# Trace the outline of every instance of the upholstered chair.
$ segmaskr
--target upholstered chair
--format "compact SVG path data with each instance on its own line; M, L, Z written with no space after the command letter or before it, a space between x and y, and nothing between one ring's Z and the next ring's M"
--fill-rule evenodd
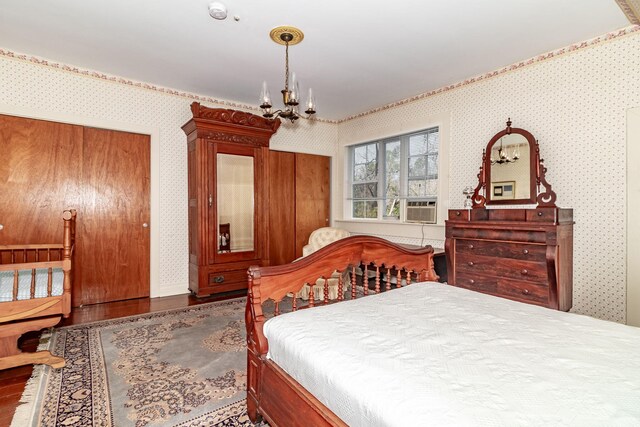
M322 227L312 232L309 238L308 244L303 247L302 252L304 257L333 242L351 236L347 230L331 227ZM338 285L340 276L340 272L334 272L328 280L328 296L330 300L338 299ZM313 288L314 296L314 300L320 300L324 299L324 280L319 278ZM310 286L306 285L298 292L297 297L305 300L309 299ZM350 287L349 272L342 272L343 278L343 291L345 291Z

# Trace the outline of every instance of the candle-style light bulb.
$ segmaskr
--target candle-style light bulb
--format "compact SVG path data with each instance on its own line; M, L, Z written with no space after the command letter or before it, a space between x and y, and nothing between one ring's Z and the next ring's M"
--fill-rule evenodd
M271 104L271 99L269 91L267 86L266 81L263 81L262 90L260 96L260 108L265 109L270 109L272 105Z
M296 74L294 71L292 74L292 81L290 94L289 99L289 105L294 105L292 106L298 105L299 101L299 83L297 79Z
M307 104L306 103L307 108L305 111L305 113L310 115L315 113L316 111L316 104L312 89L310 88L308 93Z

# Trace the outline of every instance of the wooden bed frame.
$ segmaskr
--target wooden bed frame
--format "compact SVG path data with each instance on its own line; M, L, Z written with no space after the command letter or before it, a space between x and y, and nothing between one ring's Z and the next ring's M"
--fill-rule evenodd
M361 289L364 294L392 289L389 277L395 277L401 287L403 278L409 286L412 280L423 281L437 281L438 277L434 271L433 248L409 249L372 236L352 236L333 243L291 264L267 267L250 267L249 272L249 286L245 316L247 332L247 404L249 417L254 422L263 418L272 426L347 426L344 422L276 364L266 357L268 350L268 343L263 333L265 319L262 304L271 299L274 304L274 315L280 314L280 303L285 296L295 294L307 283L315 283L318 278L329 278L334 271L342 272L346 270L351 273L351 299L356 298L356 273L362 265L362 277L369 277L369 272L375 271L375 288L370 292L366 285ZM297 307L294 299L292 310L330 303L328 299L328 286L325 279L324 300L315 301L311 292L307 307ZM341 277L339 285L338 299L331 303L343 301L343 285ZM380 280L384 273L387 281Z
M52 244L0 245L0 271L13 271L13 301L0 302L0 370L28 364L46 364L56 368L64 367L65 363L63 358L54 356L48 351L40 351L32 353L22 353L18 346L18 339L26 332L35 331L54 326L64 317L68 317L71 309L72 260L74 247L76 210L63 211L64 229L62 243ZM31 292L30 299L18 300L18 274L19 270L31 270ZM48 297L35 298L36 283L35 279L36 269L48 269ZM52 297L52 271L55 267L62 269L64 274L62 295Z

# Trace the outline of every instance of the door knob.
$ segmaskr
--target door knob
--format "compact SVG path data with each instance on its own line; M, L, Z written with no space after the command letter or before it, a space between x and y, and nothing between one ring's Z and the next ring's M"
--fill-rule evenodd
M149 226L148 223L146 223L146 222L141 225L145 228L147 228Z
M0 229L1 231L4 227L3 224L0 224Z

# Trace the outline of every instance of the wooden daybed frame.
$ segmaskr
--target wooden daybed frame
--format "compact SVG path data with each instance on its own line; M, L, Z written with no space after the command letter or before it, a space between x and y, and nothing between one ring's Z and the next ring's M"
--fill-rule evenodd
M341 272L348 270L351 274L351 297L356 298L356 270L362 265L364 269L363 277L368 277L368 271L375 271L375 289L371 292L366 285L362 289L365 294L391 288L391 283L381 281L382 274L395 278L400 285L405 278L407 284L411 284L413 271L416 281L437 281L438 277L434 271L433 248L409 249L372 236L353 236L335 242L292 264L268 267L250 267L249 272L249 286L245 317L247 332L247 404L249 417L254 423L263 417L271 426L303 427L316 426L347 426L344 422L276 364L267 357L268 343L263 333L265 318L261 305L270 299L275 302L275 316L280 313L279 302L288 294L295 294L307 283L315 283L318 277L329 278L335 270ZM315 301L310 293L309 307L328 303L328 286L325 280L324 301ZM338 302L342 300L343 283L339 283Z
M76 210L63 211L64 229L62 243L50 244L0 245L0 271L13 271L13 301L0 302L0 370L28 364L46 364L56 368L64 367L65 363L63 358L54 356L48 351L40 351L24 354L18 347L18 339L26 332L35 331L54 326L64 317L68 317L71 310L72 260L74 247ZM18 271L31 270L31 280L30 299L18 300ZM35 269L48 269L47 288L47 297L35 298L36 285ZM63 293L58 296L52 296L52 269L63 269Z

